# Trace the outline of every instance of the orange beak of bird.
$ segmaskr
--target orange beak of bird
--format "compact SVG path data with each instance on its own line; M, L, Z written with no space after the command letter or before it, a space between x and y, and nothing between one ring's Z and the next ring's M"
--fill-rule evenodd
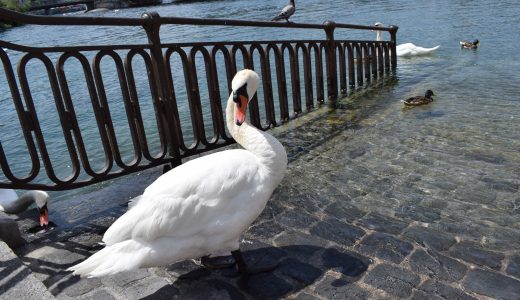
M233 100L236 104L235 105L235 121L236 125L240 126L241 125L245 122L246 118L246 108L248 103L247 90L246 85L244 85L237 90L233 92Z
M46 204L41 208L39 209L40 217L40 225L41 227L45 227L48 226L49 222L48 215L48 211L47 204Z

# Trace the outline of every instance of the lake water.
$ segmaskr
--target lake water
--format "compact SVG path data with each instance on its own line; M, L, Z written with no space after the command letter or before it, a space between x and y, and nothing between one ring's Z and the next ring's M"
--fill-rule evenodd
M371 25L377 22L399 26L398 43L412 42L423 47L442 46L432 56L406 59L399 58L395 84L379 92L373 91L363 99L356 99L357 110L370 106L373 113L364 116L363 125L375 127L366 140L371 143L387 143L386 152L382 156L392 154L396 158L407 153L424 153L425 159L433 159L431 173L457 172L463 180L468 173L471 178L492 177L518 184L520 177L520 118L520 57L518 50L520 31L515 30L520 12L519 1L437 1L349 1L339 0L321 1L297 0L297 10L292 21L306 23L322 23L327 20L343 23ZM226 18L250 20L269 20L285 5L285 1L253 0L249 1L191 1L175 2L158 6L116 10L95 14L110 17L140 17L144 11L156 11L162 16L209 18ZM146 43L145 31L125 28L71 27L60 28L31 25L0 31L0 39L24 45L45 46L76 44ZM168 42L220 40L283 39L323 39L323 32L316 30L307 31L286 29L224 28L217 27L210 29L194 26L166 26L161 31L162 40ZM8 120L0 114L0 137L10 156L18 153L19 134L10 129ZM404 110L400 100L410 96L424 94L426 89L431 89L436 93L435 101L427 106ZM338 39L375 39L373 32L339 31L335 33ZM477 50L464 50L459 47L460 39L479 39L481 43ZM64 199L79 191L52 192L53 199ZM520 202L518 192L510 200L514 209L518 209ZM28 168L21 159L19 169ZM349 104L353 99L344 99Z

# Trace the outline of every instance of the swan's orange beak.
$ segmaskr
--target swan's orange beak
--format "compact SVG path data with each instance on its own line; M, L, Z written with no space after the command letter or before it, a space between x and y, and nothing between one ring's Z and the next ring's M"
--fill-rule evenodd
M236 125L240 126L241 125L245 122L246 118L246 109L248 101L247 97L240 95L237 100L236 102L235 111L235 121Z
M49 222L48 217L48 211L47 204L46 204L41 208L39 209L40 215L40 225L41 227L45 227L48 226Z

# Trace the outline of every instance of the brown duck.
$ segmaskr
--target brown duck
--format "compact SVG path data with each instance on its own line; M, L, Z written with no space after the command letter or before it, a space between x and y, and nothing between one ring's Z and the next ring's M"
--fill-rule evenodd
M480 43L478 39L476 39L472 41L460 41L461 48L472 49L476 49Z
M432 90L427 90L425 94L425 96L417 96L409 98L403 101L405 106L417 106L427 104L433 101L434 100L430 97L435 95Z

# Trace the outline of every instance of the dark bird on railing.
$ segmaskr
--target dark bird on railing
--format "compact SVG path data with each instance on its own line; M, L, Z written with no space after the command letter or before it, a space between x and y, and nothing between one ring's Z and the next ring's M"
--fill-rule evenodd
M245 149L235 149L218 152L189 161L165 173L149 186L145 190L138 200L134 200L129 210L113 223L104 234L103 241L106 246L83 262L67 269L77 275L93 277L109 275L134 269L168 265L178 261L203 257L207 261L212 256L217 256L231 252L239 271L242 275L271 270L275 267L260 269L250 269L245 262L239 249L240 237L263 210L273 191L283 179L287 166L287 156L283 145L271 135L249 124L246 120L247 107L257 90L259 83L259 76L252 70L242 70L236 74L232 81L232 92L227 101L226 114L226 124L231 136Z
M430 97L435 95L432 90L427 90L425 94L425 96L418 96L412 97L402 101L406 106L417 106L427 104L433 101L434 100Z
M288 22L289 22L289 18L294 14L295 10L295 4L294 0L290 0L290 3L284 7L280 13L271 20L272 21L276 21L284 19Z
M480 43L478 39L476 39L472 41L464 41L466 40L460 41L461 48L472 49L476 49Z
M18 214L26 210L32 203L36 203L38 209L40 214L40 226L45 227L49 225L47 203L49 196L46 192L37 190L29 191L25 193L19 197L15 191L11 189L0 189L0 210L8 214Z

